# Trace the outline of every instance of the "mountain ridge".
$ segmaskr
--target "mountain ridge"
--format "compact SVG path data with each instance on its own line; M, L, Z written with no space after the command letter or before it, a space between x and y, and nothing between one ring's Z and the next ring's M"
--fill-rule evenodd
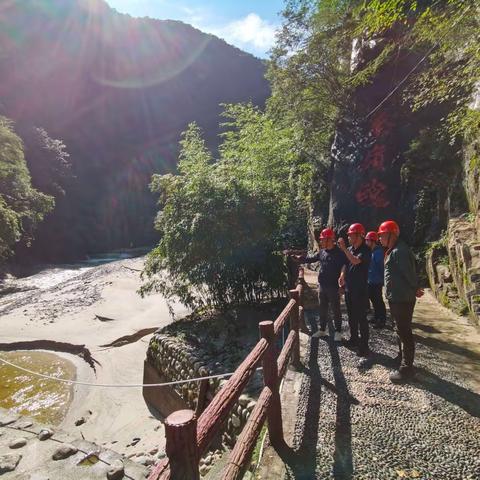
M250 101L261 106L270 93L263 62L218 38L179 21L134 17L118 12L102 0L26 0L20 4L10 4L0 8L0 96L0 112L21 125L33 125L44 128L54 137L64 141L71 156L74 179L64 198L57 198L57 208L40 227L32 250L22 250L22 255L34 254L49 261L118 248L154 243L156 236L153 227L155 201L147 187L152 173L166 173L175 169L180 134L190 122L196 121L204 131L209 146L215 149L218 144L220 104Z

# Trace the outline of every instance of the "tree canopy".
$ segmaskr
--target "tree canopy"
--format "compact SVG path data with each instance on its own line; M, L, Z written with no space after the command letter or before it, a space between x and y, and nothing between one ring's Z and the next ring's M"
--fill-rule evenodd
M33 238L34 231L45 215L53 209L54 205L53 197L45 194L32 187L31 178L25 159L23 142L13 129L13 123L5 117L0 117L0 257L4 257L10 254L14 245L21 240L28 244Z
M302 162L296 146L295 132L292 128L275 124L269 116L250 104L225 106L226 128L219 151L219 158L214 159L206 147L197 124L190 124L182 140L177 175L154 175L151 187L159 196L160 211L155 223L161 234L159 245L149 256L144 274L147 280L140 292L159 291L169 297L176 297L190 307L209 306L220 308L233 303L253 302L274 297L284 292L286 275L280 250L286 245L305 237L307 210L304 190L311 172Z

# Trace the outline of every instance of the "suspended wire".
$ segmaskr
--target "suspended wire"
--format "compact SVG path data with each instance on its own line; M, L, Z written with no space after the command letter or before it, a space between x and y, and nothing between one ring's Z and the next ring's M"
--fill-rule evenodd
M33 371L10 362L1 357L0 358L0 362L32 375L42 378L68 384L93 387L112 388L119 388L158 387L175 385L213 379L229 377L233 375L235 372L200 377L184 380L173 381L161 383L145 384L104 384L85 382L78 381L59 378ZM257 371L262 370L262 366L255 370Z
M462 14L451 26L450 28L445 31L426 53L414 66L405 76L379 104L371 110L365 118L367 119L379 109L406 81L410 76L428 57L433 51L433 50L439 46L440 42L456 25L466 14L470 10L471 6L470 4Z

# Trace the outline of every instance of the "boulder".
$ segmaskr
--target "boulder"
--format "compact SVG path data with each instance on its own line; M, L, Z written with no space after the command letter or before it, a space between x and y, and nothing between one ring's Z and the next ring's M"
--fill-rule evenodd
M22 437L23 438L19 438L12 440L9 444L9 448L14 449L16 449L24 447L27 443L27 439Z
M55 452L53 453L52 458L54 460L60 460L65 459L77 453L78 449L74 446L70 444L62 444L61 446L57 448Z
M7 454L5 455L1 455L0 458L0 475L5 474L3 473L11 472L15 470L22 457L22 455L16 454Z
M124 465L122 461L120 460L115 460L110 466L110 467L107 472L107 479L110 480L121 480L124 476L125 472L124 471Z

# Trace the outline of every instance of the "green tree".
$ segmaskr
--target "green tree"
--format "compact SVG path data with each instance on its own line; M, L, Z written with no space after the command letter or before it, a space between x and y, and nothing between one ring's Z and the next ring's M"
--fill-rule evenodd
M407 71L398 74L392 83L399 87L391 94L402 101L407 123L419 123L418 137L397 154L408 162L402 173L410 185L415 181L418 189L443 189L448 177L452 186L455 175L461 170L461 140L473 141L480 130L480 112L470 108L473 94L480 84L480 7L477 0L379 0L361 1L321 0L291 0L286 3L283 26L270 62L269 75L273 92L268 106L296 125L302 147L315 164L314 185L316 204L314 211L326 211L329 197L329 170L333 164L330 155L333 135L344 118L362 124L366 115L360 92L389 67L394 74L397 65L410 65ZM423 171L440 173L434 177L418 175Z
M31 179L24 156L23 144L21 138L13 131L13 122L4 117L0 117L0 257L4 257L11 253L11 249L15 243L21 240L27 243L31 242L35 228L43 219L45 215L54 208L54 198L44 194L31 187Z
M234 105L226 105L223 115L227 120L222 125L226 129L220 149L221 159L221 167L229 177L236 178L253 195L258 195L269 200L274 206L281 243L288 244L301 242L305 232L305 225L310 201L313 166L302 150L298 128L275 115L269 108L265 113L251 104L238 104Z
M140 290L143 294L153 290L161 292L168 298L177 297L186 305L193 307L202 306L220 308L232 303L250 302L267 296L283 288L282 258L275 254L275 220L274 205L260 195L253 194L219 162L214 162L205 145L197 126L193 123L184 134L178 168L179 175L154 175L151 186L152 190L160 195L160 211L155 224L163 236L158 246L148 257L144 274L149 279Z
M69 159L70 155L66 150L66 146L61 140L52 138L44 128L34 127L19 131L25 146L25 154L27 165L31 175L34 187L43 192L56 197L64 196L67 183L72 179L71 166Z
M449 133L451 137L468 135L479 130L480 126L479 114L469 108L480 78L480 6L477 0L447 0L443 2L434 1L392 0L383 1L375 0L366 3L361 10L361 20L356 30L371 38L378 37L394 29L397 34L390 37L398 46L386 59L391 60L399 49L418 55L419 61L412 71L403 88L404 98L411 106L413 111L444 106L448 112L442 120L445 130L442 134Z
M177 175L155 175L150 188L159 195L160 211L155 222L162 237L156 249L149 255L144 273L145 282L141 289L142 294L158 290L168 298L176 297L190 307L202 306L223 308L228 305L269 299L284 293L286 281L282 255L278 251L293 238L304 238L307 210L303 195L304 185L308 181L309 171L301 162L295 147L295 134L291 128L278 125L262 111L249 104L225 106L226 127L218 159L214 159L206 147L199 128L194 124L190 125L183 137Z
M283 13L284 21L270 59L267 78L271 81L272 94L268 102L268 112L276 121L293 126L296 133L296 148L311 168L311 178L309 198L311 214L322 219L327 216L330 189L329 174L331 167L330 151L336 129L341 120L354 106L351 101L351 96L354 89L351 81L350 62L354 29L356 24L356 7L361 2L338 0L288 0Z

